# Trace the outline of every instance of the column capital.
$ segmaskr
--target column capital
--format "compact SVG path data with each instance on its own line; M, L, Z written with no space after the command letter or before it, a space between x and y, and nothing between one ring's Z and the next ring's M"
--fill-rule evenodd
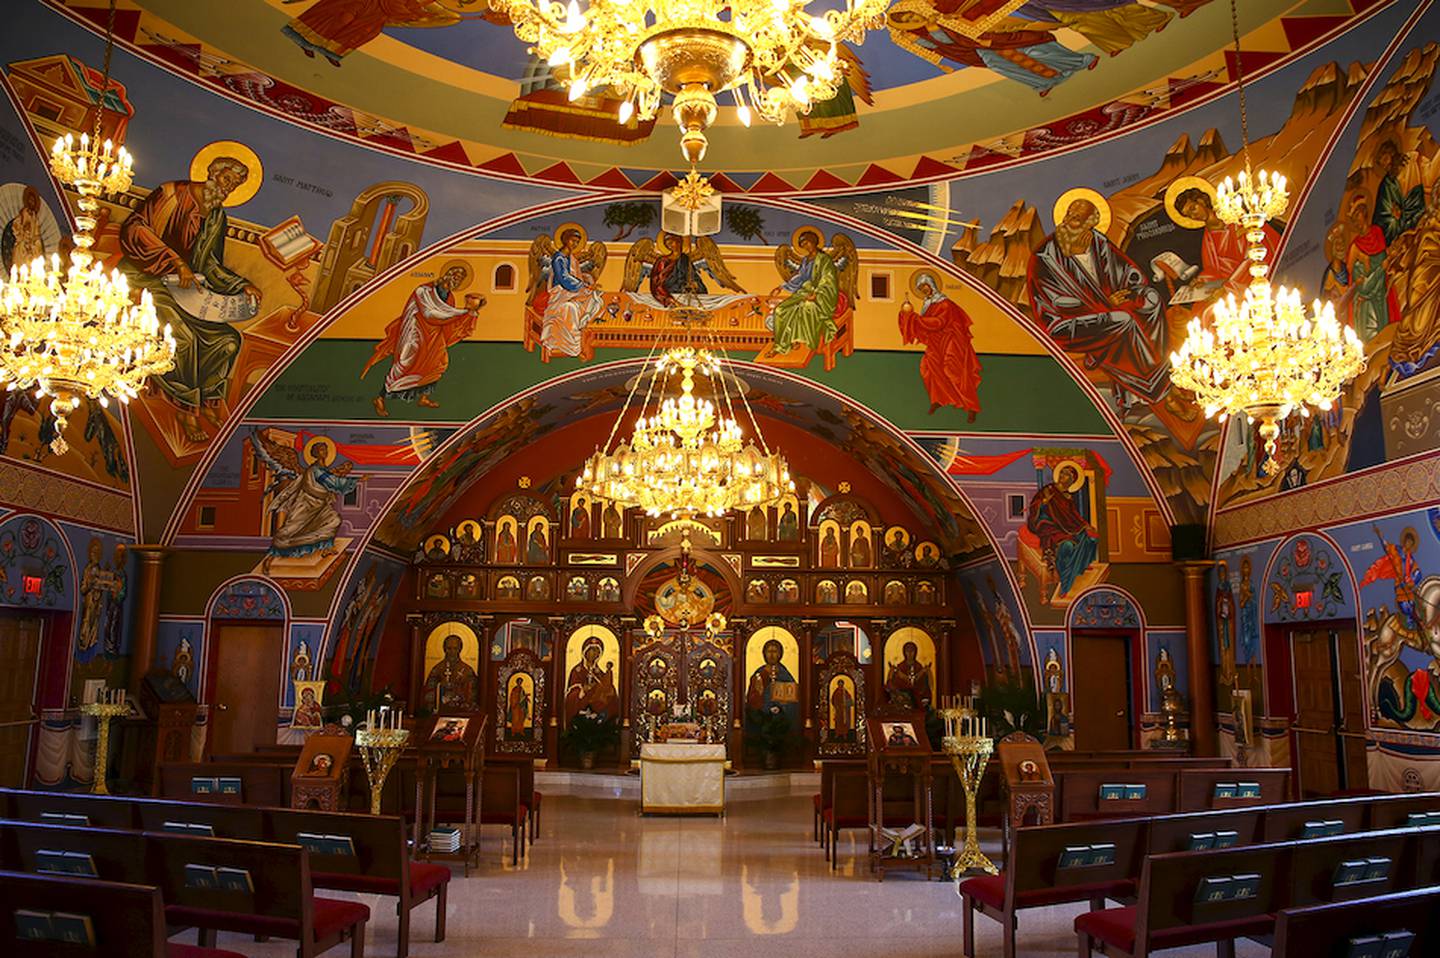
M1203 576L1218 563L1213 559L1205 559L1203 560L1185 560L1177 561L1173 564L1188 578L1195 578Z

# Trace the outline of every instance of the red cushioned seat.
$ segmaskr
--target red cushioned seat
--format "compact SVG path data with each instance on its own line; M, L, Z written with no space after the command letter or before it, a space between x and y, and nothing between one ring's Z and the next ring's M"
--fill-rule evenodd
M995 909L1003 909L1005 893L1005 876L1003 872L999 874L979 876L966 879L959 884L959 891L962 895L972 898L986 906Z
M171 942L167 946L167 958L244 958L242 954L232 951Z
M166 923L250 934L293 939L299 939L299 923L295 919L173 905L166 907ZM317 897L313 897L314 935L318 939L370 918L370 909L362 903Z
M411 862L410 867L411 896L425 895L437 887L449 881L452 877L450 869L442 865L420 862Z
M1076 917L1074 921L1074 930L1126 952L1132 952L1134 948L1135 936L1136 906L1127 906L1087 912Z
M1269 933L1273 930L1274 918L1271 914L1198 925L1188 925L1159 930L1151 935L1150 949L1158 950ZM1076 917L1073 929L1128 953L1134 952L1136 911L1135 905L1088 912Z
M836 818L833 807L823 809L822 815L824 820L828 823L834 822L839 827L859 827L869 825L868 816L860 815L847 816L842 815Z
M312 876L313 887L383 895L399 896L400 891L397 879L348 873L314 872ZM449 880L451 876L449 869L444 866L421 862L409 862L409 871L411 895L423 895L439 885Z
M525 820L529 810L528 805L520 804L513 815L501 812L487 813L482 810L481 819L481 824L493 825L497 824L510 825L518 825Z

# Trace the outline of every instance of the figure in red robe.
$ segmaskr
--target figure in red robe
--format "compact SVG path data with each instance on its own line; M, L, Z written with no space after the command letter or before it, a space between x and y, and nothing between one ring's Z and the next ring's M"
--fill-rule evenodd
M974 422L979 409L978 388L981 378L981 365L973 347L972 320L964 310L942 293L937 279L928 272L921 272L914 281L915 290L925 298L918 313L906 297L899 315L899 324L904 344L920 343L926 347L920 366L921 377L931 400L930 414L945 404L967 410L969 422Z
M1244 227L1237 225L1226 225L1216 214L1212 198L1207 191L1199 188L1188 188L1176 197L1175 207L1184 216L1192 220L1204 223L1204 237L1202 243L1200 280L1219 285L1222 291L1240 296L1251 280L1248 252L1249 246ZM1280 238L1279 232L1267 224L1263 228L1263 245L1267 253L1267 261L1273 269Z
M393 357L391 366L373 404L378 416L389 416L386 399L403 399L427 408L439 407L430 394L448 366L448 348L463 340L474 330L478 309L484 305L484 298L472 294L467 296L463 308L453 305L453 292L469 280L468 268L462 262L448 266L435 282L423 284L413 291L402 314L387 326L384 339L378 344L361 374L362 379L382 358Z
M319 0L313 6L287 24L281 32L298 45L306 55L313 58L317 52L335 66L349 53L378 37L385 28L393 26L416 27L448 26L459 22L463 17L437 0Z

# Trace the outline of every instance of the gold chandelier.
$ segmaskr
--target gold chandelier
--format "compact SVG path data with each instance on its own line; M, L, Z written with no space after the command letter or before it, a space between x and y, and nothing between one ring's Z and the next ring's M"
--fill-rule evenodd
M1279 424L1295 410L1308 417L1311 407L1329 411L1345 384L1365 368L1363 347L1351 326L1338 321L1332 303L1316 300L1307 318L1298 290L1271 286L1263 241L1266 222L1285 213L1289 201L1285 177L1262 170L1257 177L1252 173L1249 156L1248 121L1235 1L1231 2L1245 165L1236 182L1227 177L1217 190L1215 214L1226 224L1242 226L1246 231L1251 280L1238 302L1233 292L1213 305L1213 323L1208 328L1198 316L1188 323L1186 340L1171 356L1173 385L1191 391L1208 416L1246 416L1247 422L1259 422L1266 455L1261 465L1265 475L1274 475L1280 469L1276 457Z
M806 10L809 0L592 0L583 12L577 0L491 0L491 7L510 18L517 36L553 67L569 67L571 101L603 87L622 102L617 119L625 125L634 115L646 120L656 117L665 94L673 97L673 115L681 130L682 153L694 165L703 158L707 143L704 131L717 119L717 95L730 90L741 122L748 127L754 114L777 125L836 95L844 75L837 47L842 41L862 42L868 28L878 26L890 0L845 0L844 7L813 14Z
M647 373L638 375L606 442L584 463L576 488L622 509L636 507L651 515L690 518L776 504L795 489L784 456L769 448L739 385L732 391L733 375L713 352L688 346L668 349L651 364L630 441L616 442L616 436ZM737 398L749 419L756 439L747 441L735 410ZM695 395L696 373L706 377L717 402ZM673 377L679 375L677 395L665 395Z
M101 118L109 85L115 3L111 0L103 75L93 137L83 133L77 142L71 133L56 141L50 160L51 171L77 193L76 233L68 267L63 267L59 254L13 266L8 281L0 276L0 379L8 390L35 389L36 398L52 395L50 410L57 422L51 448L58 456L70 448L63 435L69 418L85 396L107 406L111 397L123 403L136 396L148 377L172 369L176 345L167 324L162 332L148 291L135 302L125 277L116 270L107 274L92 256L99 195L124 192L132 183L132 161L127 151L101 139Z

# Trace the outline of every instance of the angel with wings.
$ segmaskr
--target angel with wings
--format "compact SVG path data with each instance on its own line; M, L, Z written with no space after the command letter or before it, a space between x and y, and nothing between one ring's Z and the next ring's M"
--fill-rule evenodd
M530 269L529 308L543 317L542 346L550 356L579 356L581 349L581 335L584 328L601 313L605 303L597 282L608 256L604 242L597 241L586 246L586 236L577 225L560 229L558 247L549 235L538 236L531 245L529 253Z
M783 355L800 345L816 351L837 332L836 320L857 301L858 254L853 241L843 233L832 234L830 250L824 249L819 229L807 227L796 232L792 244L780 245L775 254L776 267L784 281L771 292L771 309L765 325L774 332L774 354Z
M317 553L326 556L335 554L335 537L343 523L334 497L354 492L366 476L352 477L353 462L335 463L337 455L334 445L324 437L314 437L300 451L291 445L275 441L259 430L251 430L254 452L271 472L271 480L266 490L269 511L279 517L261 571L267 575L276 558L296 558Z
M682 237L662 231L658 242L643 238L633 244L626 258L622 288L636 300L654 308L669 309L682 305L693 305L706 309L720 308L747 295L729 270L717 245L707 237L694 237L687 248ZM708 273L721 287L739 295L709 294L702 273ZM640 291L641 282L648 276L649 295Z

